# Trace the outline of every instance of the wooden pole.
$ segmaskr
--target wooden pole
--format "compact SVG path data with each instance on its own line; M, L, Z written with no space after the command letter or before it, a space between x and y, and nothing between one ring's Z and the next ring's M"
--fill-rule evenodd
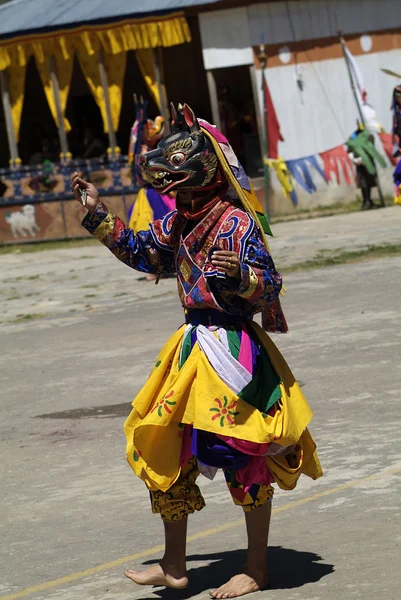
M60 91L59 82L56 70L55 58L52 54L49 59L50 75L52 84L54 100L56 109L58 132L61 154L61 160L67 160L69 151L67 136L64 124L64 117L61 105L60 95Z
M270 220L270 204L269 191L270 179L269 168L265 161L268 157L269 148L268 145L268 116L266 99L265 88L265 71L267 60L267 56L265 52L265 46L262 42L259 47L260 52L259 57L261 69L261 87L263 102L263 137L262 135L263 143L263 157L265 185L266 216L269 222Z
M167 136L170 132L170 116L169 111L167 105L167 99L165 93L165 86L163 85L162 70L160 57L159 52L159 48L152 48L152 55L156 82L158 90L160 104L160 108L161 114L165 121L165 129Z
M2 70L0 73L0 78L2 101L5 119L8 143L10 154L10 163L13 165L18 164L20 161L18 154L18 149L14 127L12 116L12 109L8 83L7 71Z
M217 89L215 78L212 70L206 71L211 109L212 113L212 117L214 125L222 132L222 127L219 107Z
M259 97L258 92L258 87L256 75L256 69L254 65L250 65L249 69L253 93L254 107L256 117L258 133L259 137L260 150L262 161L264 161L264 153L263 130L262 117L260 109Z
M354 81L352 75L351 69L346 51L346 47L344 39L340 32L339 36L344 58L347 68L349 78L355 101L357 105L358 110L360 119L365 130L366 126L363 114L362 108L359 101ZM379 197L381 206L385 205L377 168L375 162L372 157L373 164L375 165L376 173L376 179Z
M105 102L107 124L108 132L109 144L111 151L111 159L115 158L115 150L117 146L116 135L113 126L109 90L107 72L105 66L103 53L100 49L98 57L98 66L101 84L102 85Z

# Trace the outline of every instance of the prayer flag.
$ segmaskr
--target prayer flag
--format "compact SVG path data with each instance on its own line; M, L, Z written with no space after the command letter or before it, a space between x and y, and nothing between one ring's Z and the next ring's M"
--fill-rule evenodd
M274 106L268 86L265 77L264 82L265 105L267 112L267 127L268 151L268 157L274 159L278 159L278 142L284 140L280 130L280 126Z

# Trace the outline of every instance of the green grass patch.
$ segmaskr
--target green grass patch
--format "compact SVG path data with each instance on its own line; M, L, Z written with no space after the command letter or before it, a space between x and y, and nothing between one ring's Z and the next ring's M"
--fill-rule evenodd
M35 320L43 318L49 315L47 315L43 313L39 313L31 314L27 313L29 314L20 314L16 316L17 317L10 322L17 323L31 320Z
M4 279L4 283L13 283L25 280L36 280L40 278L42 276L39 274L35 274L37 275L27 276L28 275L23 276L19 276L17 277Z
M291 213L276 213L272 215L270 222L273 224L285 221L299 220L341 214L346 214L360 211L362 203L362 199L356 196L355 200L345 204L339 202L328 205L321 205L310 208L297 208ZM393 206L394 202L393 198L389 196L384 198L385 206ZM374 202L378 208L382 208L378 204L379 202L376 198Z
M339 251L335 253L331 251L323 251L318 253L314 259L306 261L281 269L282 273L328 267L343 264L367 261L380 258L401 255L401 244L387 244L389 245L372 246L370 245L364 249L352 251Z

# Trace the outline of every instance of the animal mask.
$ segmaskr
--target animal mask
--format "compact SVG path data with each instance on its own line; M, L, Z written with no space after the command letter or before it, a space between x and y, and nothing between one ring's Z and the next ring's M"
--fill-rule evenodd
M143 127L142 136L142 144L149 149L154 149L159 141L162 139L165 134L165 120L162 116L158 116L153 120L148 118Z
M212 189L216 184L214 179L218 169L218 159L211 143L203 133L192 110L187 104L179 105L177 110L171 105L172 120L171 121L172 133L159 142L157 148L146 153L141 156L139 162L142 178L159 192L164 193L178 190L187 191Z

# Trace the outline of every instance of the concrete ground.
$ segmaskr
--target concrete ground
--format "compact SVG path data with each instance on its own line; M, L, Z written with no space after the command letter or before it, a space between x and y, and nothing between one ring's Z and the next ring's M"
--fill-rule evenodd
M76 600L155 599L207 599L207 590L218 585L239 569L244 557L245 538L240 509L233 506L221 477L214 481L199 480L209 506L191 519L188 550L191 585L184 593L138 587L122 576L125 567L151 564L161 555L162 527L159 518L150 513L147 492L125 463L122 426L132 399L145 380L161 346L183 319L173 280L162 280L159 285L137 281L139 277L100 246L0 257L2 311L0 327L0 480L1 496L0 599L9 600L20 598ZM286 276L287 293L283 302L291 332L274 338L299 379L315 413L311 428L317 442L325 476L316 483L304 478L293 492L276 492L270 542L269 564L273 589L251 597L275 600L400 599L401 524L400 346L401 318L398 301L401 277L401 256L358 263L294 273ZM278 267L313 259L318 255L389 243L400 244L401 210L397 208L276 225L272 249Z

